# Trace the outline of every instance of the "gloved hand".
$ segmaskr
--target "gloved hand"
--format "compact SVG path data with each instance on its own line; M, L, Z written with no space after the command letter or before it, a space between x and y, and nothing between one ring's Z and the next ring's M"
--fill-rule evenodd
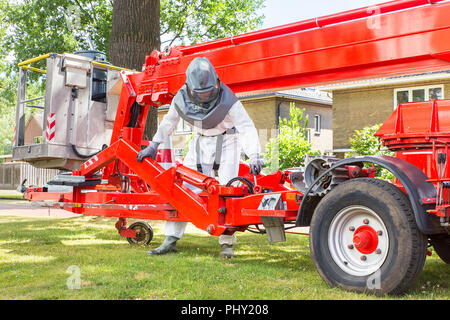
M156 159L158 147L160 143L155 142L151 141L149 146L146 148L140 151L137 156L137 160L138 162L142 162L144 159L148 157L154 160Z
M264 166L264 162L259 158L261 157L256 157L258 158L252 159L250 161L250 174L255 175L259 175L261 171Z

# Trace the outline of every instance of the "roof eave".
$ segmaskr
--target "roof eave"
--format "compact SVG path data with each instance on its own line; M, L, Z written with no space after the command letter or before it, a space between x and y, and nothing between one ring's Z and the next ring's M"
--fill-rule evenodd
M318 87L319 90L327 92L331 92L340 90L361 89L366 88L387 86L396 85L404 85L412 83L432 81L442 80L446 80L450 79L450 74L446 73L447 74L442 74L430 75L418 77L401 78L393 79L378 79L362 81L357 83L355 82L342 83L331 85L327 85Z
M274 92L276 93L266 93L258 94L250 96L239 96L238 98L242 101L248 101L260 99L265 98L275 97L276 98L281 98L294 99L299 101L315 103L319 104L332 105L332 101L314 98L300 96L287 94L278 92Z

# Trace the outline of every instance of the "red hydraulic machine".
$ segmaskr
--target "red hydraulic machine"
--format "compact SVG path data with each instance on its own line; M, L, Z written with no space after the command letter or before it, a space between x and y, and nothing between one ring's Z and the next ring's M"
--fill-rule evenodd
M283 241L285 225L311 226L310 237L311 253L319 273L328 284L350 290L367 291L379 294L405 292L421 273L429 241L444 261L449 262L450 178L447 157L450 138L450 105L448 101L414 103L401 105L377 133L389 149L396 152L396 157L357 157L330 163L321 163L322 169L315 173L316 180L306 185L302 182L303 172L300 168L251 177L247 165L241 163L240 176L226 185L220 185L217 180L178 164L166 170L157 162L149 158L138 164L136 157L143 144L142 137L149 108L169 104L185 80L185 70L193 58L207 57L215 67L221 80L237 93L304 87L341 81L450 69L450 2L440 0L399 0L378 5L186 47L173 47L162 52L154 51L146 59L142 72L121 71L121 93L110 141L103 150L85 162L66 179L59 179L61 184L73 187L73 192L49 192L41 187L29 187L24 193L28 200L82 214L118 217L117 228L132 243L149 243L154 233L145 222L127 227L126 218L187 221L215 236L246 230L251 226L264 224L271 241ZM397 177L394 184L374 178L371 165L378 165L392 172ZM368 282L377 272L381 272L380 286L368 287ZM185 187L186 182L204 191L197 195Z

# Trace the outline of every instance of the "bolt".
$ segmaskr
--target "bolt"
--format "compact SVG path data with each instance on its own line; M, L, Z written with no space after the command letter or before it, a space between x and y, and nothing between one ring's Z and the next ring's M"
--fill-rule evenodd
M212 185L207 188L207 192L210 194L213 194L217 192L217 190L216 186Z
M384 235L383 234L383 232L381 230L376 233L380 236Z
M364 261L368 260L367 259L367 258L364 254L362 257L361 255L361 260Z
M375 252L377 254L381 254L381 250L380 249L376 249Z
M354 249L354 247L351 243L349 246L348 244L348 249Z
M368 223L369 225L369 220L368 219L364 219L363 222L363 223L367 225Z
M349 226L349 231L354 232L355 231L355 227L351 226L350 228Z

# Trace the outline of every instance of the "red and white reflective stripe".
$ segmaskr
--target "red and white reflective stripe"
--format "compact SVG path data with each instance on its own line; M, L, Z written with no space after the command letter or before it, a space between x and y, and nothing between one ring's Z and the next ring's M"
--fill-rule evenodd
M175 165L175 160L174 151L173 151L171 138L170 136L159 146L157 155L156 160L163 168L167 170Z
M13 145L15 145L16 137L16 126L14 126L13 139Z
M98 157L96 156L94 156L84 163L84 168L86 169L96 162L97 160L98 162Z
M56 114L54 113L49 113L47 119L46 137L47 141L51 141L55 136L56 122Z

